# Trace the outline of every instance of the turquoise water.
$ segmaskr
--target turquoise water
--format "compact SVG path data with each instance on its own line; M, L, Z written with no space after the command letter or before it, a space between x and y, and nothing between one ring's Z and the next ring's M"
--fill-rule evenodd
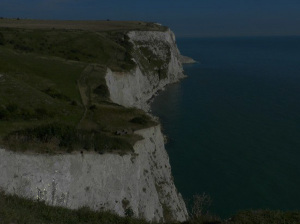
M160 117L163 127L163 132L168 136L169 140L166 147L169 154L175 183L184 198L189 199L195 194L205 192L213 198L213 204L210 210L221 217L228 217L240 209L260 209L264 208L290 210L300 209L300 37L265 37L258 38L179 39L177 43L182 54L190 56L201 63L184 66L188 78L179 83L171 85L156 98L152 105L152 112Z

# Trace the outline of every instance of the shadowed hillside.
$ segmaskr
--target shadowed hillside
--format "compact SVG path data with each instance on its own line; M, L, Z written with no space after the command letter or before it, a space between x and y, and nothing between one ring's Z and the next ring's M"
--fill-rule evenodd
M0 119L0 130L1 144L13 150L27 151L25 150L41 151L50 153L68 150L68 152L79 149L125 153L132 150L133 145L140 137L132 133L136 130L155 125L153 121L142 111L137 109L129 109L110 102L109 94L104 78L108 67L115 71L127 71L135 67L135 63L131 59L132 47L125 32L132 29L156 30L165 29L151 23L133 22L92 21L88 22L78 21L47 21L0 19L0 25ZM124 130L126 135L117 135L115 134Z

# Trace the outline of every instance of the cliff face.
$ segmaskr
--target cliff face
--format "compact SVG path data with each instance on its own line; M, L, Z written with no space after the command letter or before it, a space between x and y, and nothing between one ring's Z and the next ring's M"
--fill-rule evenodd
M120 215L124 215L126 210L131 209L136 216L158 221L168 219L183 221L187 219L187 212L184 201L174 185L168 156L164 146L164 141L160 126L135 131L145 139L134 144L134 153L121 156L116 154L77 153L60 155L48 155L20 154L0 148L0 188L6 192L24 196L28 198L42 200L49 204L75 208L86 206L96 210L103 209L113 211ZM159 90L169 83L175 82L184 77L179 52L176 45L174 34L169 30L165 32L153 31L132 31L127 34L133 46L133 59L137 65L133 71L122 73L116 73L107 68L106 80L112 101L127 107L137 107L145 110L149 110L147 102Z
M82 154L78 153L62 155L44 155L22 154L12 152L4 149L0 149L0 186L5 192L20 195L28 198L42 200L51 205L62 206L72 208L78 208L83 206L87 206L96 210L102 209L114 211L118 214L123 216L126 209L131 208L135 215L146 218L148 220L163 220L165 216L170 216L177 220L185 220L187 213L184 202L181 197L177 192L172 179L168 156L164 148L164 140L159 126L137 131L144 139L136 143L134 147L135 154L121 156L114 154L103 154L105 155L86 153Z
M106 79L112 101L127 107L137 107L146 110L150 109L147 102L157 91L162 89L166 85L175 82L184 77L182 66L180 59L180 54L176 45L175 37L172 31L169 30L165 32L151 31L132 31L128 33L130 41L133 45L133 59L137 65L134 70L126 73L113 72L108 68Z
M126 73L114 72L109 69L107 70L106 81L110 94L111 100L126 107L136 107L148 111L149 107L148 101L154 96L157 91L162 89L168 84L176 82L184 77L182 65L181 61L182 57L177 47L174 33L168 29L166 32L150 31L132 31L128 33L129 40L133 45L133 59L136 64L135 69ZM150 175L154 181L155 189L154 194L158 197L159 207L165 209L155 211L155 216L161 218L161 212L165 211L164 217L168 211L174 218L181 221L186 220L187 216L187 212L184 201L182 199L181 195L177 193L172 178L168 155L166 153L160 127L156 127L152 133L161 137L157 138L149 138L153 145L159 144L152 153L148 153L152 170ZM139 141L136 148L148 148L150 145L139 146ZM159 154L156 153L159 149Z

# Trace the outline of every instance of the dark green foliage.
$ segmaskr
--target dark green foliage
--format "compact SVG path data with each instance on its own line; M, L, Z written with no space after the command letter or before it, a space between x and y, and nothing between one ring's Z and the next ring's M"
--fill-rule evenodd
M97 106L96 105L92 105L88 108L93 111L97 109Z
M223 221L219 218L215 216L207 214L205 215L204 215L200 217L196 218L192 218L187 222L184 224L230 224L230 222Z
M103 134L101 135L96 135L94 139L95 144L94 147L95 151L100 152L98 153L112 152L117 151L115 152L121 153L121 154L125 152L132 151L133 149L132 145L124 139L116 137Z
M93 91L94 93L95 94L102 97L109 97L109 91L107 86L103 84L100 85Z
M11 113L16 113L17 109L18 111L18 106L15 104L8 104L6 107L6 109L9 113L13 114Z
M121 49L118 53L117 51L114 56L120 66L123 70L129 70L135 67L135 63L132 59L132 56L133 46L125 32L109 32L108 34L109 38L115 42L122 47L122 51Z
M299 224L300 222L300 212L298 211L285 211L287 212L282 211L260 210L251 210L249 211L243 211L239 212L231 218L227 220L222 220L219 218L207 214L197 218L193 218L186 222L184 223L187 224Z
M49 142L54 138L58 139L60 142L60 146L71 146L73 140L76 140L76 131L73 127L56 123L45 125L12 132L4 138L6 141L15 139L17 141L27 142L31 142L37 140L43 143Z
M3 120L8 117L8 111L6 109L2 108L0 108L0 120Z
M48 111L44 108L37 108L36 107L35 112L34 116L38 119L54 118L52 117L54 117L54 113ZM24 113L28 114L27 112Z
M122 201L122 206L124 210L124 214L126 217L130 217L129 218L134 216L134 213L131 207L130 208L130 203L125 197Z
M48 88L44 90L43 91L43 92L52 97L58 99L68 101L70 101L70 98L64 95L58 91L52 88Z
M20 224L78 224L145 224L149 223L142 219L132 218L127 217L123 218L117 215L110 212L104 211L99 211L95 212L86 207L81 208L76 210L72 210L60 207L52 207L47 205L43 202L38 202L25 199L15 196L5 195L0 192L0 223L7 224L13 223Z
M240 212L233 217L230 222L230 224L265 224L263 223L270 224L299 224L300 222L300 212L285 212L281 211L261 210L255 211L251 210L253 211L244 211Z
M69 152L73 151L77 149L94 150L100 153L111 152L119 152L117 153L131 151L133 146L124 139L108 135L108 134L97 131L92 131L80 130L73 126L59 123L50 123L52 124L41 125L36 127L15 131L8 134L4 139L7 144L12 143L22 145L37 143L44 144L52 144L52 149L57 151L58 150L65 149ZM52 151L53 154L56 151Z
M75 61L99 63L107 65L112 69L121 71L125 69L130 70L136 65L131 59L132 46L125 32L109 32L108 34L91 32L80 30L38 30L26 29L0 28L1 34L8 44L9 47L15 50L27 53L35 53L47 56L53 56Z
M21 198L16 196L6 195L0 191L0 223L37 224L43 223L52 224L100 224L151 224L142 219L138 219L133 217L129 208L127 211L127 217L123 218L110 212L102 211L91 211L87 206L76 210L72 210L60 207L52 207L47 205L43 202L39 202ZM184 224L300 224L300 212L288 212L278 211L260 210L258 211L244 211L240 212L228 220L221 220L217 218L209 217L203 217L198 219L194 219L181 223ZM165 222L169 224L179 222ZM157 222L152 222L150 223L154 224Z
M148 123L150 119L148 116L144 115L140 116L134 118L130 120L130 122L138 124L144 125Z
M151 71L157 73L158 73L159 77L160 80L165 79L167 78L167 74L168 66L171 56L171 52L170 51L169 46L168 46L164 44L159 45L160 48L166 52L164 56L164 58L162 58L158 55L155 54L152 49L147 46L144 42L137 41L136 43L138 47L139 50L135 52L138 58L138 59L142 65L144 70L147 72ZM152 43L154 45L158 43Z
M134 213L131 207L130 207L126 209L125 210L125 216L128 217L133 217L134 215Z
M17 50L28 53L31 52L35 51L34 50L34 49L30 47L25 45L26 44L20 43L14 43L13 46L14 49Z
M167 68L161 68L157 70L159 77L160 80L166 79L168 77L167 74Z
M19 107L17 104L9 104L5 107L0 108L0 119L9 121L10 120L22 120L41 119L52 118L54 117L54 113L49 111L44 108L40 107L33 110Z
M129 199L124 198L122 201L122 206L125 211L126 207L127 209L130 203L128 200Z
M3 35L0 31L0 45L4 45L5 44L5 40Z
M164 203L162 205L163 210L163 214L165 221L170 222L174 221L174 218L171 210L169 206Z
M74 106L78 106L79 105L77 101L73 100L69 103Z

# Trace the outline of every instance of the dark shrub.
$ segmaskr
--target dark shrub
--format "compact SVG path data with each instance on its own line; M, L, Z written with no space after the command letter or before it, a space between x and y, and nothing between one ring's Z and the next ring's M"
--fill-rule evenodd
M130 150L131 152L132 148L131 144L126 141L123 139L115 137L108 136L103 134L99 134L95 136L94 143L95 144L94 147L95 151L102 153L108 152L121 150L121 149L126 151Z
M7 111L11 114L16 113L18 109L18 106L15 104L10 104L6 106Z
M100 85L93 91L94 93L95 94L102 97L109 97L109 91L107 86L103 84Z
M8 114L7 110L6 110L2 108L0 108L0 120L2 120L6 119Z
M77 106L78 105L77 101L73 100L72 100L70 104L73 106Z
M17 50L25 52L29 53L27 52L32 52L33 50L34 49L30 47L23 44L15 43L14 45L14 49Z
M31 141L35 139L40 141L41 142L47 142L51 140L54 137L61 139L70 138L65 136L67 135L71 135L73 134L72 129L71 127L65 125L53 123L53 124L42 125L37 127L24 129L23 130L15 131L7 135L5 139L9 139L14 137L15 136L26 136L26 141Z
M28 109L22 109L20 112L20 117L25 120L28 120L32 118L36 118L36 117L33 111Z
M58 91L50 87L42 91L43 92L52 97L53 98L59 99L61 100L70 101L70 98L64 95Z
M93 111L98 108L96 106L96 105L92 105L88 108Z
M5 39L2 33L0 31L0 45L4 45L5 43Z
M16 142L24 144L39 143L51 143L54 139L57 147L65 149L65 151L70 152L79 148L82 149L89 150L93 149L100 153L111 152L116 151L120 153L122 151L127 152L132 150L132 145L122 138L112 137L108 135L95 131L91 131L79 130L74 126L58 123L50 123L52 124L41 125L36 127L24 129L22 130L14 131L5 136L4 139L7 143L14 143Z
M50 117L50 118L54 117L54 113L52 113L48 111L44 108L36 108L35 111L35 117L38 119L44 119Z
M134 215L134 213L131 207L130 207L126 209L125 210L125 216L128 217L133 217Z
M47 113L48 114L46 109L44 108L39 108L35 109L35 110L37 118L39 118L39 119L47 117Z
M141 116L139 116L134 118L129 121L132 123L134 123L144 125L148 123L149 119L147 116L143 115Z

